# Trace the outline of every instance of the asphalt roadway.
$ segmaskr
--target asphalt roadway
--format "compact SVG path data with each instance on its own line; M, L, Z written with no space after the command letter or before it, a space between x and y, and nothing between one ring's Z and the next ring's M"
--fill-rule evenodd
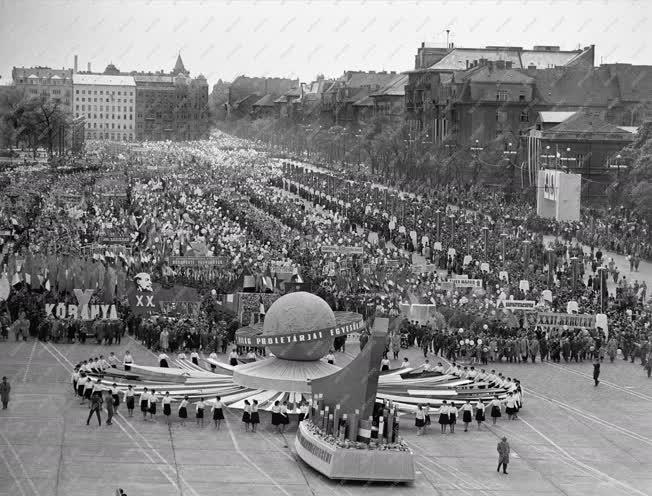
M143 421L137 413L132 419L117 415L112 426L85 425L87 411L72 395L70 374L73 362L113 350L119 356L129 348L138 363L156 364L155 356L129 337L119 346L108 346L0 342L0 374L9 376L13 391L8 410L0 411L0 495L41 496L113 495L119 486L131 496L284 495L350 496L363 495L530 495L652 496L652 380L647 378L641 366L620 360L602 365L602 384L593 387L591 364L500 364L496 369L521 380L525 391L525 405L519 420L509 421L503 417L495 427L485 425L480 432L473 426L467 434L459 424L455 434L440 435L437 424L426 435L417 437L412 418L403 419L401 433L414 450L417 475L414 485L344 483L328 481L297 459L292 446L296 425L283 436L272 432L265 412L259 433L245 433L237 411L227 413L226 425L217 433L208 419L203 430L190 421L183 428L175 421L170 429L162 419ZM505 435L513 448L508 475L497 473L496 443ZM355 343L349 343L346 353L337 354L336 363L346 364L357 350ZM414 348L400 355L409 356L413 365L421 363L422 355Z

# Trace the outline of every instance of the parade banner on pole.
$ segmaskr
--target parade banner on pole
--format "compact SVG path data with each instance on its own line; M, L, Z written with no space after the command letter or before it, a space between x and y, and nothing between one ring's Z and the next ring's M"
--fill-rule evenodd
M426 264L424 265L412 265L411 267L413 274L430 273L437 272L437 266L434 264Z
M270 261L269 266L270 264L270 271L273 275L275 273L281 274L279 273L292 273L294 269L292 261Z
M363 248L358 246L343 246L329 245L325 245L321 247L322 253L331 253L359 255L363 254Z
M527 316L527 324L530 326L539 326L545 329L550 328L558 328L566 326L570 329L593 328L595 327L596 319L595 315L585 314L575 314L544 312L538 312L538 313Z
M483 280L481 279L475 279L457 278L455 279L449 279L448 282L453 283L456 288L482 288Z
M121 245L126 245L131 243L131 238L127 236L105 236L100 238L100 243L107 245L112 245L116 244Z
M169 258L169 266L202 267L224 266L228 264L228 260L224 257L200 257L202 256L193 257L173 256Z
M498 306L506 309L513 310L533 310L536 306L536 302L531 300L500 300L499 304Z

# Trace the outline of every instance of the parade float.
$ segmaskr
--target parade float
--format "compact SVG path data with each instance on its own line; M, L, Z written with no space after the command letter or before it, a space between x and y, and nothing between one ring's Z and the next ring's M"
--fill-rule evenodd
M243 409L246 401L258 400L259 411L270 411L276 401L286 402L289 415L299 414L302 403L309 406L308 418L300 423L294 445L298 454L306 463L330 478L339 479L410 481L414 479L413 455L399 437L399 419L401 415L414 413L419 403L438 408L444 400L459 402L482 400L488 402L496 395L505 398L505 389L451 375L429 372L421 373L411 367L380 372L380 362L386 347L388 329L395 324L387 319L375 317L372 330L359 313L333 312L325 301L311 293L295 292L279 297L267 311L263 323L241 328L235 335L239 347L266 348L268 357L232 366L221 361L205 358L198 364L178 359L170 360L170 369L133 364L128 372L113 369L105 372L104 382L107 386L116 383L120 390L131 384L137 395L146 387L168 392L176 401L188 396L191 401L203 398L209 405L217 395L228 408ZM342 368L323 359L331 348L335 338L360 332L366 328L370 335L368 342L352 361Z

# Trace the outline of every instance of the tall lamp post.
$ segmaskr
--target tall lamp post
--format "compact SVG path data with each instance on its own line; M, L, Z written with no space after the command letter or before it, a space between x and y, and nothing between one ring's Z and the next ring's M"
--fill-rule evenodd
M513 172L514 164L513 160L515 155L518 154L516 150L512 149L512 144L510 141L503 152L503 154L508 162L508 166L510 170L511 174L509 179L510 183L513 181Z
M541 156L541 157L546 159L546 168L550 169L550 159L555 157L556 156L551 154L550 146L548 144L546 147L546 153L542 155Z
M473 160L475 168L474 169L474 176L473 178L475 181L477 174L476 170L479 170L479 154L483 151L483 147L480 144L478 139L476 139L470 149L472 153Z
M572 269L572 279L573 277L572 285L574 291L576 288L578 276L577 271L577 267L578 257L574 256L570 258Z
M506 239L509 235L506 233L501 233L501 246L502 258L502 262L505 263L506 251Z
M560 159L562 163L562 167L565 171L569 169L569 164L576 161L576 158L570 156L571 151L571 147L567 147L564 154L562 155Z
M554 251L552 248L548 247L546 251L547 251L548 257L548 288L552 287L553 281L553 255Z
M617 171L617 177L620 178L620 170L623 169L627 169L627 165L623 164L622 157L619 153L615 158L615 162L610 163L609 166L610 169L616 169Z
M604 301L604 297L606 286L606 278L607 274L606 272L606 268L602 266L598 267L598 272L600 284L600 313L604 313L605 309Z

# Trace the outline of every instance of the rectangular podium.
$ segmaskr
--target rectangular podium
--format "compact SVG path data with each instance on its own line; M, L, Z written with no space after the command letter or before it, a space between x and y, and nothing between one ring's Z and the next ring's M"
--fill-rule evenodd
M581 175L568 173L559 170L545 169L539 171L537 181L537 214L541 217L554 219L560 221L580 221L581 187Z

